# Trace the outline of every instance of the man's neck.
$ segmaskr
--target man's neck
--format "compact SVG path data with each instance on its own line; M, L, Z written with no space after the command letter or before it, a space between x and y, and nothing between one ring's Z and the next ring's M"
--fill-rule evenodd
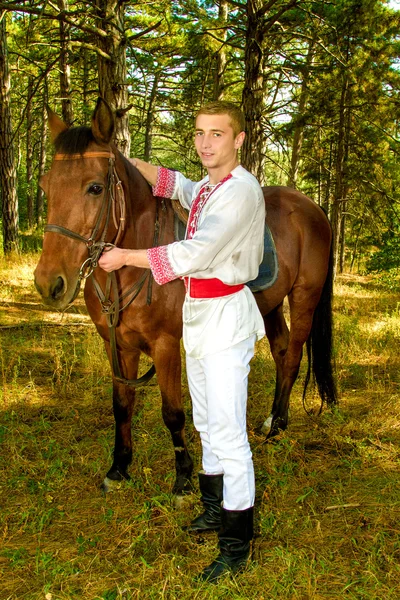
M230 168L216 169L208 169L208 171L209 183L212 185L216 185L231 173L233 169L234 169L240 164L237 161L231 165Z

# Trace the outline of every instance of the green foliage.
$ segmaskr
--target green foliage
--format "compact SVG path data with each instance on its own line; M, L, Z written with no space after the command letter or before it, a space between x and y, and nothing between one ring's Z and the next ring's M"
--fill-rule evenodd
M23 253L27 253L40 252L42 248L43 240L43 231L40 229L33 230L26 230L21 232L19 240L20 248Z
M346 261L362 270L377 239L379 249L367 267L380 270L399 263L396 246L374 234L391 227L394 206L399 202L400 172L398 157L398 138L400 73L398 67L400 18L384 0L349 0L309 3L303 0L270 25L269 21L281 5L272 6L263 17L266 29L261 44L263 68L258 84L264 93L262 123L265 140L265 181L271 185L285 185L291 182L291 165L296 138L298 154L296 186L326 208L331 216L338 204L342 213ZM243 97L244 81L252 74L252 58L246 55L247 31L247 3L228 3L227 15L219 15L219 4L202 0L163 0L156 3L125 3L124 40L132 155L149 158L152 162L178 169L195 180L204 175L193 147L193 119L199 105L214 98L216 81L222 77L224 98L241 104ZM61 115L60 71L60 11L57 4L34 5L22 2L7 14L8 39L15 152L17 158L20 224L23 234L20 245L23 252L40 249L40 230L36 235L37 209L34 205L34 222L29 224L28 199L36 203L41 142L46 139L44 103ZM68 19L70 94L76 124L88 124L98 95L98 68L99 20L95 3L71 0L63 10ZM28 180L28 145L32 151L32 180ZM225 61L222 74L217 72L217 59L223 52ZM105 0L100 5L113 18L113 4ZM52 147L47 136L47 166L51 161Z
M400 226L398 223L385 232L380 237L379 249L374 252L368 261L366 265L368 272L384 272L394 270L396 269L398 274L400 267Z

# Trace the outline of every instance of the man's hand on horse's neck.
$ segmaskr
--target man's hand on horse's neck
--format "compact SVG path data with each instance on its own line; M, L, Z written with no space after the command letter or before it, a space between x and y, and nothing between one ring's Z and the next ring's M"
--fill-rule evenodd
M157 181L158 167L142 160L137 158L133 158L129 160L133 166L135 166L142 175L148 182L150 184L154 186Z

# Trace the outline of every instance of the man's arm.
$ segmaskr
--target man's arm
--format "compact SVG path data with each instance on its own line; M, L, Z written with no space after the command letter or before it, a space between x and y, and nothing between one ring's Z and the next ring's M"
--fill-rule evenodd
M105 271L110 272L119 269L124 266L133 266L143 268L149 268L150 264L147 256L147 252L145 249L141 250L133 250L117 248L116 247L103 253L98 262L99 266Z
M156 186L157 179L158 167L154 165L137 158L133 158L129 160L139 171L143 176L152 186Z

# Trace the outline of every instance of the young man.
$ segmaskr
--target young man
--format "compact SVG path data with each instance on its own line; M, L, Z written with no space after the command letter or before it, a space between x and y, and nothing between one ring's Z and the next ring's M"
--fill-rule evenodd
M153 187L155 195L179 200L183 207L190 210L185 240L160 247L143 250L112 249L101 257L99 265L108 272L126 265L150 267L157 283L163 285L179 277L183 278L186 288L186 295L183 308L183 333L189 387L193 405L193 419L202 441L202 470L198 476L205 511L187 527L190 532L218 530L220 554L217 559L201 573L200 579L215 582L225 571L237 571L247 560L253 535L253 509L255 493L254 471L246 427L247 386L250 361L254 354L255 341L265 335L264 324L252 294L245 284L256 277L263 254L265 211L262 191L256 179L238 163L238 152L245 138L243 114L235 105L227 102L215 102L201 108L196 119L195 144L197 152L207 172L207 178L197 183L188 180L180 173L157 167L135 158L133 163Z

